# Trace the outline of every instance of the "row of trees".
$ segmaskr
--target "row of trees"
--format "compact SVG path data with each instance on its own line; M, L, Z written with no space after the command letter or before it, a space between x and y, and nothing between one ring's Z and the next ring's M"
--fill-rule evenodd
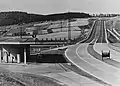
M92 14L92 17L111 17L120 16L120 14Z
M29 14L26 12L14 11L10 11L12 12L0 12L0 26L3 26L17 24L28 23L32 22L36 22L40 21L38 22L50 21L63 20L67 20L65 19L72 18L70 19L75 18L82 18L97 17L109 17L120 16L120 14L93 14L91 15L87 13L73 12L62 13L54 14L45 15L35 14Z
M47 15L42 18L43 21L51 21L49 20L53 21L60 20L65 20L69 18L72 18L70 19L75 18L88 18L92 16L86 13L72 12L68 12L66 13L53 14Z

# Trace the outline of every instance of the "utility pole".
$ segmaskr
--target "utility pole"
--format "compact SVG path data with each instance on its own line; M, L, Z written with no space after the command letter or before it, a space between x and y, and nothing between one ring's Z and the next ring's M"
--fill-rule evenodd
M20 27L20 37L22 40L22 27Z
M71 21L70 16L70 12L68 12L68 44L72 43L71 42L71 24L70 21L71 23L70 19Z
M61 33L62 31L62 19L61 21Z

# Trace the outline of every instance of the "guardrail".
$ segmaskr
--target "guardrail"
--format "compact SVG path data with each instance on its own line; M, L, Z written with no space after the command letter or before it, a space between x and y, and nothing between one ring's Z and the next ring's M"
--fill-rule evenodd
M111 31L107 29L107 37L109 38L107 38L110 43L119 43L120 41L119 42L120 39L118 38L116 38L118 37L114 35Z

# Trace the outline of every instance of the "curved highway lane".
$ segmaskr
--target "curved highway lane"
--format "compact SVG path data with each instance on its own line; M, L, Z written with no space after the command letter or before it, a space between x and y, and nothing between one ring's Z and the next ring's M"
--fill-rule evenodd
M107 83L108 85L113 86L120 86L120 76L117 75L120 74L120 69L118 69L101 61L96 59L91 55L89 53L87 50L87 48L91 45L91 42L93 47L94 43L107 43L106 39L105 38L106 35L105 34L104 23L105 25L104 21L105 22L104 20L99 20L99 22L98 20L96 24L95 22L95 24L92 31L93 31L88 38L89 39L85 39L87 40L83 42L86 42L82 44L76 44L76 45L71 47L68 49L67 50L65 53L65 54L67 58L71 63L75 65L79 68L93 76ZM90 44L88 44L89 42ZM113 80L114 78L114 82Z
M110 85L115 86L119 86L120 84L120 77L116 74L120 74L120 71L119 70L104 63L102 63L102 62L91 57L90 56L87 52L87 49L86 49L88 45L89 44L83 44L79 45L73 46L71 48L66 51L66 56L71 63L75 65L79 68L88 73L91 75L92 75L97 78L109 84ZM114 77L114 82L113 80Z

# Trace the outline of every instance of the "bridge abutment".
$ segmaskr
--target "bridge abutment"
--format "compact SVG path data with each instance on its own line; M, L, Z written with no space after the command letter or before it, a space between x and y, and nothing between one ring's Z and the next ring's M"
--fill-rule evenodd
M26 64L30 55L30 45L26 44L0 44L0 63L22 63Z

